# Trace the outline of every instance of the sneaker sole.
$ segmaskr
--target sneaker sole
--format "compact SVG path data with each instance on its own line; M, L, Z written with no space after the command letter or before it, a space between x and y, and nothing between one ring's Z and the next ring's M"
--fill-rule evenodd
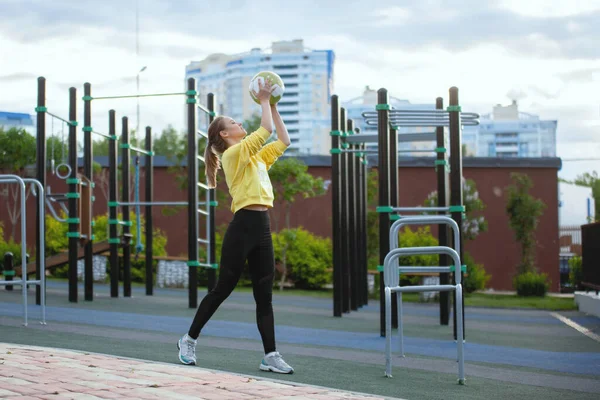
M181 363L185 365L196 365L196 363L194 362L186 362L181 358L180 354L178 354L178 358ZM178 351L180 351L180 345L178 340L177 345Z
M294 372L293 370L289 371L283 371L271 366L267 366L261 363L260 366L260 370L265 371L273 372L283 374L293 374Z

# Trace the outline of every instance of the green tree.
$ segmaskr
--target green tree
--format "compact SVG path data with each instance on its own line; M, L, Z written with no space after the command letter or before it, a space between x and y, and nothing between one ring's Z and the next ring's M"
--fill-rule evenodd
M285 241L289 245L294 239L295 231L290 229L290 217L292 206L298 197L309 198L320 196L325 194L324 182L322 178L311 175L308 171L308 167L301 161L295 158L287 158L277 162L270 168L269 173L274 190L276 203L284 208L286 234ZM283 271L280 283L280 290L282 290L287 274L287 264L286 255L287 247L284 247L282 254L282 267ZM275 216L275 222L276 232L279 232L279 217Z
M249 133L251 133L255 131L260 127L261 123L261 115L254 113L249 119L245 120L242 124L245 130Z
M592 188L592 195L594 199L595 203L595 221L600 221L600 178L597 172L593 171L592 173L586 173L577 176L575 180L571 182L567 181L565 182L572 183L578 185Z
M0 172L7 174L24 175L26 167L31 166L36 163L36 139L25 130L13 127L5 130L0 126ZM7 186L5 190L0 193L4 198L11 225L11 233L10 238L14 238L16 226L21 214L20 199L20 189L18 185L11 184ZM30 189L28 189L26 196L29 197Z
M538 224L539 218L543 213L545 205L542 201L533 197L528 191L533 187L532 180L526 175L521 173L511 173L511 177L513 184L508 187L508 201L506 206L506 210L510 220L510 227L514 231L516 240L521 244L521 261L518 267L518 274L523 274L529 272L535 272L535 233Z

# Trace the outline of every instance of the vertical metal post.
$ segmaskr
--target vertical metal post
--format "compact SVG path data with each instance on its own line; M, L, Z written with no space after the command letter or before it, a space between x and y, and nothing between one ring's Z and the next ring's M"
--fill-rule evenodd
M449 115L450 145L450 206L463 206L462 180L462 162L461 127L458 92L458 88L452 86L449 90L449 104L450 108ZM456 222L459 228L460 242L460 249L455 249L459 254L461 262L463 262L463 244L462 225L463 219L461 211L451 211L451 218ZM457 327L456 320L457 316L456 307L456 302L454 302L454 311L453 315L454 323L454 337L457 341ZM463 331L463 340L465 336L464 319L464 293L462 299ZM462 267L460 272L455 272L454 274L460 273L462 283L463 279ZM452 283L456 284L456 279L454 278Z
M195 95L190 94L187 98L187 120L188 152L187 169L188 167L188 232L188 304L189 308L196 308L198 295L197 293L198 279L197 272L198 264L198 225L199 221L198 204L198 158L196 124L196 100ZM195 78L189 78L187 82L187 89L191 94L195 89Z
M44 196L38 193L38 201L45 202L46 184L46 135L45 126L46 86L46 81L44 77L38 77L37 122L37 135L36 146L37 150L36 165L36 178L41 184L44 190ZM36 230L36 280L41 280L41 265L40 267L42 239L40 229ZM40 226L40 219L45 225L45 215L40 215L39 208L36 208L36 226ZM41 305L41 285L36 285L36 304ZM60 144L64 147L64 142Z
M126 243L123 247L123 297L131 297L131 248L130 223L130 209L128 205L122 205L123 227L123 233ZM122 202L126 203L130 202L130 146L128 123L128 117L122 117L122 158L121 162L122 170L122 195L121 193Z
M216 225L215 221L216 203L216 189L209 189L209 201L210 206L209 211L208 238L209 242L208 249L208 263L214 266L217 263L216 258L215 231ZM213 122L216 117L216 96L212 93L207 94L207 108L211 113L209 116L209 125ZM216 269L212 268L207 271L207 281L208 291L212 290L216 284Z
M112 138L108 140L109 152L109 204L108 208L109 214L109 236L110 258L110 267L111 273L110 280L110 287L111 297L119 297L119 272L120 270L118 252L118 248L120 241L118 237L118 226L116 222L118 218L118 211L117 200L118 196L117 175L117 148L116 121L115 110L109 110L109 135Z
M341 154L332 153L331 158L332 167L331 172L332 204L332 222L333 256L333 313L334 317L342 317L342 300L344 291L342 273L343 263L341 245L341 238L343 235L341 229L341 173L340 168ZM331 96L331 149L335 151L340 148L340 112L339 99L337 95Z
M354 239L355 243L356 267L355 273L356 279L356 287L355 287L357 303L357 307L361 308L364 304L363 287L363 281L366 277L363 272L361 239L362 191L362 185L361 181L362 177L362 172L361 155L357 153L354 153L354 184L355 210L355 219L354 224L355 234ZM359 129L353 125L351 131L352 135L358 134ZM357 144L352 147L357 152L360 148L361 144Z
M68 184L68 205L69 215L68 232L69 244L68 248L69 256L68 270L69 282L69 302L78 302L77 262L78 258L79 224L76 222L79 217L78 212L78 198L76 198L78 192L78 186L75 182L77 175L78 168L77 157L77 132L76 121L77 117L76 102L76 88L72 87L69 90L69 145L69 164L71 168L71 172L69 177L71 183Z
M361 168L362 174L361 182L362 188L361 194L362 200L361 233L361 244L364 280L363 285L363 291L364 305L368 304L369 293L368 288L368 270L367 247L368 243L367 230L368 204L368 194L367 190L368 174L368 159L366 151L366 144L362 143L360 147L363 153Z
M84 176L89 179L89 183L93 188L93 170L92 166L93 154L93 145L91 127L91 83L84 83L84 138L84 172ZM92 236L86 239L84 246L84 297L85 301L93 301L93 247ZM90 205L90 218L93 218L93 201ZM91 186L89 192L93 192Z
M353 153L347 153L348 181L348 236L349 264L348 264L350 279L350 309L354 311L358 310L358 286L357 282L358 276L357 270L358 266L358 258L356 238L357 229L355 224L357 220L356 215L356 198L357 194L356 177L357 176L356 163L357 154ZM346 135L353 135L354 122L348 118ZM355 146L349 146L351 150Z
M349 160L350 153L342 152L341 157L341 177L342 181L341 186L342 199L341 216L342 250L343 286L344 290L343 303L343 312L346 313L350 312L351 282L350 276L351 274L350 262L351 264L349 236ZM340 129L343 135L347 132L347 127L346 110L342 107L340 110L340 118L341 124Z
M438 126L436 132L437 155L436 160L437 192L438 192L437 207L448 207L448 199L449 195L448 184L448 169L446 165L448 150L444 153L439 150L446 147L444 127ZM444 291L439 293L440 325L448 325L450 312L450 292ZM453 247L449 239L448 224L438 224L438 240L439 246L448 246ZM445 254L439 254L439 266L445 266L450 265L450 258ZM449 284L449 273L440 273L440 285L445 285ZM439 97L436 100L436 110L443 110L443 98ZM445 212L439 212L440 215L445 215Z
M399 207L398 186L398 134L396 129L390 127L389 132L389 160L390 200L390 205L393 207ZM391 299L392 317L392 328L398 328L398 304L397 297L402 295L400 293L392 293ZM393 222L389 217L388 219L388 233ZM395 214L388 214L391 216Z
M12 281L15 273L14 268L14 257L13 253L7 251L4 255L4 270L5 280L8 281ZM6 291L13 291L13 285L6 285L5 288Z
M382 207L387 207L391 206L390 192L389 161L390 154L389 151L389 116L388 93L385 88L378 89L378 104L377 108L378 118L378 182L379 194L378 205ZM379 265L384 265L384 261L386 256L389 251L389 233L390 221L388 213L382 212L379 215ZM385 295L384 274L380 271L379 278L380 310L380 335L385 338Z
M152 206L148 204L145 208L145 223L146 227L145 254L145 265L146 295L150 296L153 295L153 248L153 227ZM152 145L152 136L151 127L146 127L145 138L145 149L148 153L145 157L145 202L149 203L153 202L153 166Z

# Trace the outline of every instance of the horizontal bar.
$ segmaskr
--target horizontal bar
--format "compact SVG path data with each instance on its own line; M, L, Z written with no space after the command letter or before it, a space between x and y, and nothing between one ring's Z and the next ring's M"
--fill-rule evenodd
M210 214L205 210L201 209L197 209L198 213L208 216Z
M176 206L180 205L181 206L186 206L190 204L188 202L180 201L157 201L153 202L116 202L120 206ZM206 205L206 202L198 202L197 205Z
M208 244L211 242L209 241L208 240L199 238L198 241L200 243Z
M202 111L205 112L205 113L210 115L211 113L211 111L207 109L207 108L202 105L198 103L196 103L197 107Z
M102 133L95 131L92 130L91 133L93 133L106 138L112 140L116 140L116 136L113 136Z
M207 139L208 139L208 134L205 132L198 129L197 132L199 135Z
M204 163L205 163L205 158L203 156L199 155L197 156L198 160L199 160Z
M436 266L428 267L423 267L402 266L398 267L398 269L401 274L404 273L415 273L428 272L441 273L452 272L450 267L434 267Z
M199 182L198 181L198 186L206 190L209 190L209 188L206 184Z
M405 292L409 293L422 292L430 292L455 291L457 286L451 285L427 285L425 286L408 286L394 287L390 288L392 292Z
M395 212L422 212L426 211L435 212L445 212L449 211L449 207L392 207L392 211Z
M184 92L177 92L175 93L158 93L152 94L130 95L109 96L97 97L93 97L93 100L116 99L131 98L152 97L167 96L186 95L186 93Z
M402 133L398 134L398 142L402 143L420 141L436 141L436 136L435 132L430 132L428 133ZM363 143L378 143L378 134L361 134L359 135L353 135L345 138L346 143L352 144Z

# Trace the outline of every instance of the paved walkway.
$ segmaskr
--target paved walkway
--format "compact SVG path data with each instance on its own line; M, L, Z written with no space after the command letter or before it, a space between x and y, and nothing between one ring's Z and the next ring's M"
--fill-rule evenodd
M278 382L274 379L246 376L172 364L160 363L59 349L0 343L0 399L121 399L125 398L146 399L268 399L313 400L326 399L352 399L371 400L383 398L319 387Z

